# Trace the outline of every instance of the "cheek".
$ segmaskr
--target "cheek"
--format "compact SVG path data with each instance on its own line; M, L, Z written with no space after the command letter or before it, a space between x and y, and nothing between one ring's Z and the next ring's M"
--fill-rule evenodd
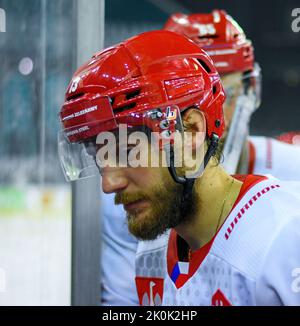
M160 168L138 167L134 168L128 169L128 175L130 179L139 190L144 191L146 191L153 186L157 184L161 181L162 175L161 170Z
M140 192L146 195L154 200L159 200L165 196L166 192L170 191L174 186L174 182L169 172L168 168L164 168L160 167L161 168L139 168L131 169L130 173L131 173L130 177L132 189L133 192Z

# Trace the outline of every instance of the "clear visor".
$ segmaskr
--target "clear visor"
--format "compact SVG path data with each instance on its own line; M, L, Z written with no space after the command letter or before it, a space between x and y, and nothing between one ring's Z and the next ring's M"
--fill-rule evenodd
M233 74L232 83L225 80L224 86L226 94L226 101L224 105L224 110L225 122L227 123L225 137L223 152L224 159L223 166L227 171L229 173L233 174L238 172L237 169L243 147L249 132L249 125L252 113L259 107L261 100L261 70L257 62L253 71L243 74L242 80L237 78L235 79Z
M260 105L261 101L262 85L262 80L261 69L258 63L255 63L253 70L248 72L244 73L241 78L237 75L231 74L225 75L223 85L225 89L226 96L226 100L224 105L226 110L226 107L230 107L236 103L237 99L240 95L249 95L250 98L254 100L254 105L251 113L257 109Z
M182 137L183 129L179 108L175 106L169 106L147 110L147 111L124 114L115 117L113 122L111 119L91 122L65 129L59 132L58 137L58 153L65 177L67 181L72 181L88 177L97 176L106 167L131 167L148 166L154 162L149 162L149 150L155 149L159 152L164 148L168 147L173 144L176 138ZM76 135L76 139L71 137Z

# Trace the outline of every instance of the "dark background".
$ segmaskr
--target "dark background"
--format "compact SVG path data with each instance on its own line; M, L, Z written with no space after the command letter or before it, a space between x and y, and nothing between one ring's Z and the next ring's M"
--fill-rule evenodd
M292 0L267 1L249 0L238 1L238 0L209 1L202 0L146 1L132 0L128 1L116 0L107 0L106 5L106 33L115 22L126 22L132 25L142 25L146 22L155 26L162 26L170 14L179 11L186 13L209 12L215 8L224 9L240 24L249 39L254 43L256 60L261 64L263 75L263 94L261 107L253 116L251 124L251 134L275 136L284 131L300 130L300 33L294 33L291 28L293 18L290 14L294 8L300 7L300 1Z

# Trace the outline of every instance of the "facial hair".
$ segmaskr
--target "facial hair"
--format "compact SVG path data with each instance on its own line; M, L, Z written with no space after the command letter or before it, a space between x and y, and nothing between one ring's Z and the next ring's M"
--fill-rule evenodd
M183 186L174 182L168 173L157 185L156 185L147 191L141 191L134 193L117 193L115 197L115 205L121 204L125 205L140 200L146 200L150 202L150 207L146 209L132 210L127 213L128 227L130 232L137 238L141 240L153 240L164 233L171 228L173 228L180 224L187 223L194 214L195 210L196 202L194 193L188 198L183 201Z

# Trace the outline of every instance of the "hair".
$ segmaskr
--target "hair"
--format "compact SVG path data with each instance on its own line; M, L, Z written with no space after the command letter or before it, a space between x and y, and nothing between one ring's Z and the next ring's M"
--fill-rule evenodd
M216 162L216 166L223 162L224 161L223 150L225 140L222 137L219 141L218 145L212 157L215 161ZM206 135L206 141L208 148L211 142L211 141Z

